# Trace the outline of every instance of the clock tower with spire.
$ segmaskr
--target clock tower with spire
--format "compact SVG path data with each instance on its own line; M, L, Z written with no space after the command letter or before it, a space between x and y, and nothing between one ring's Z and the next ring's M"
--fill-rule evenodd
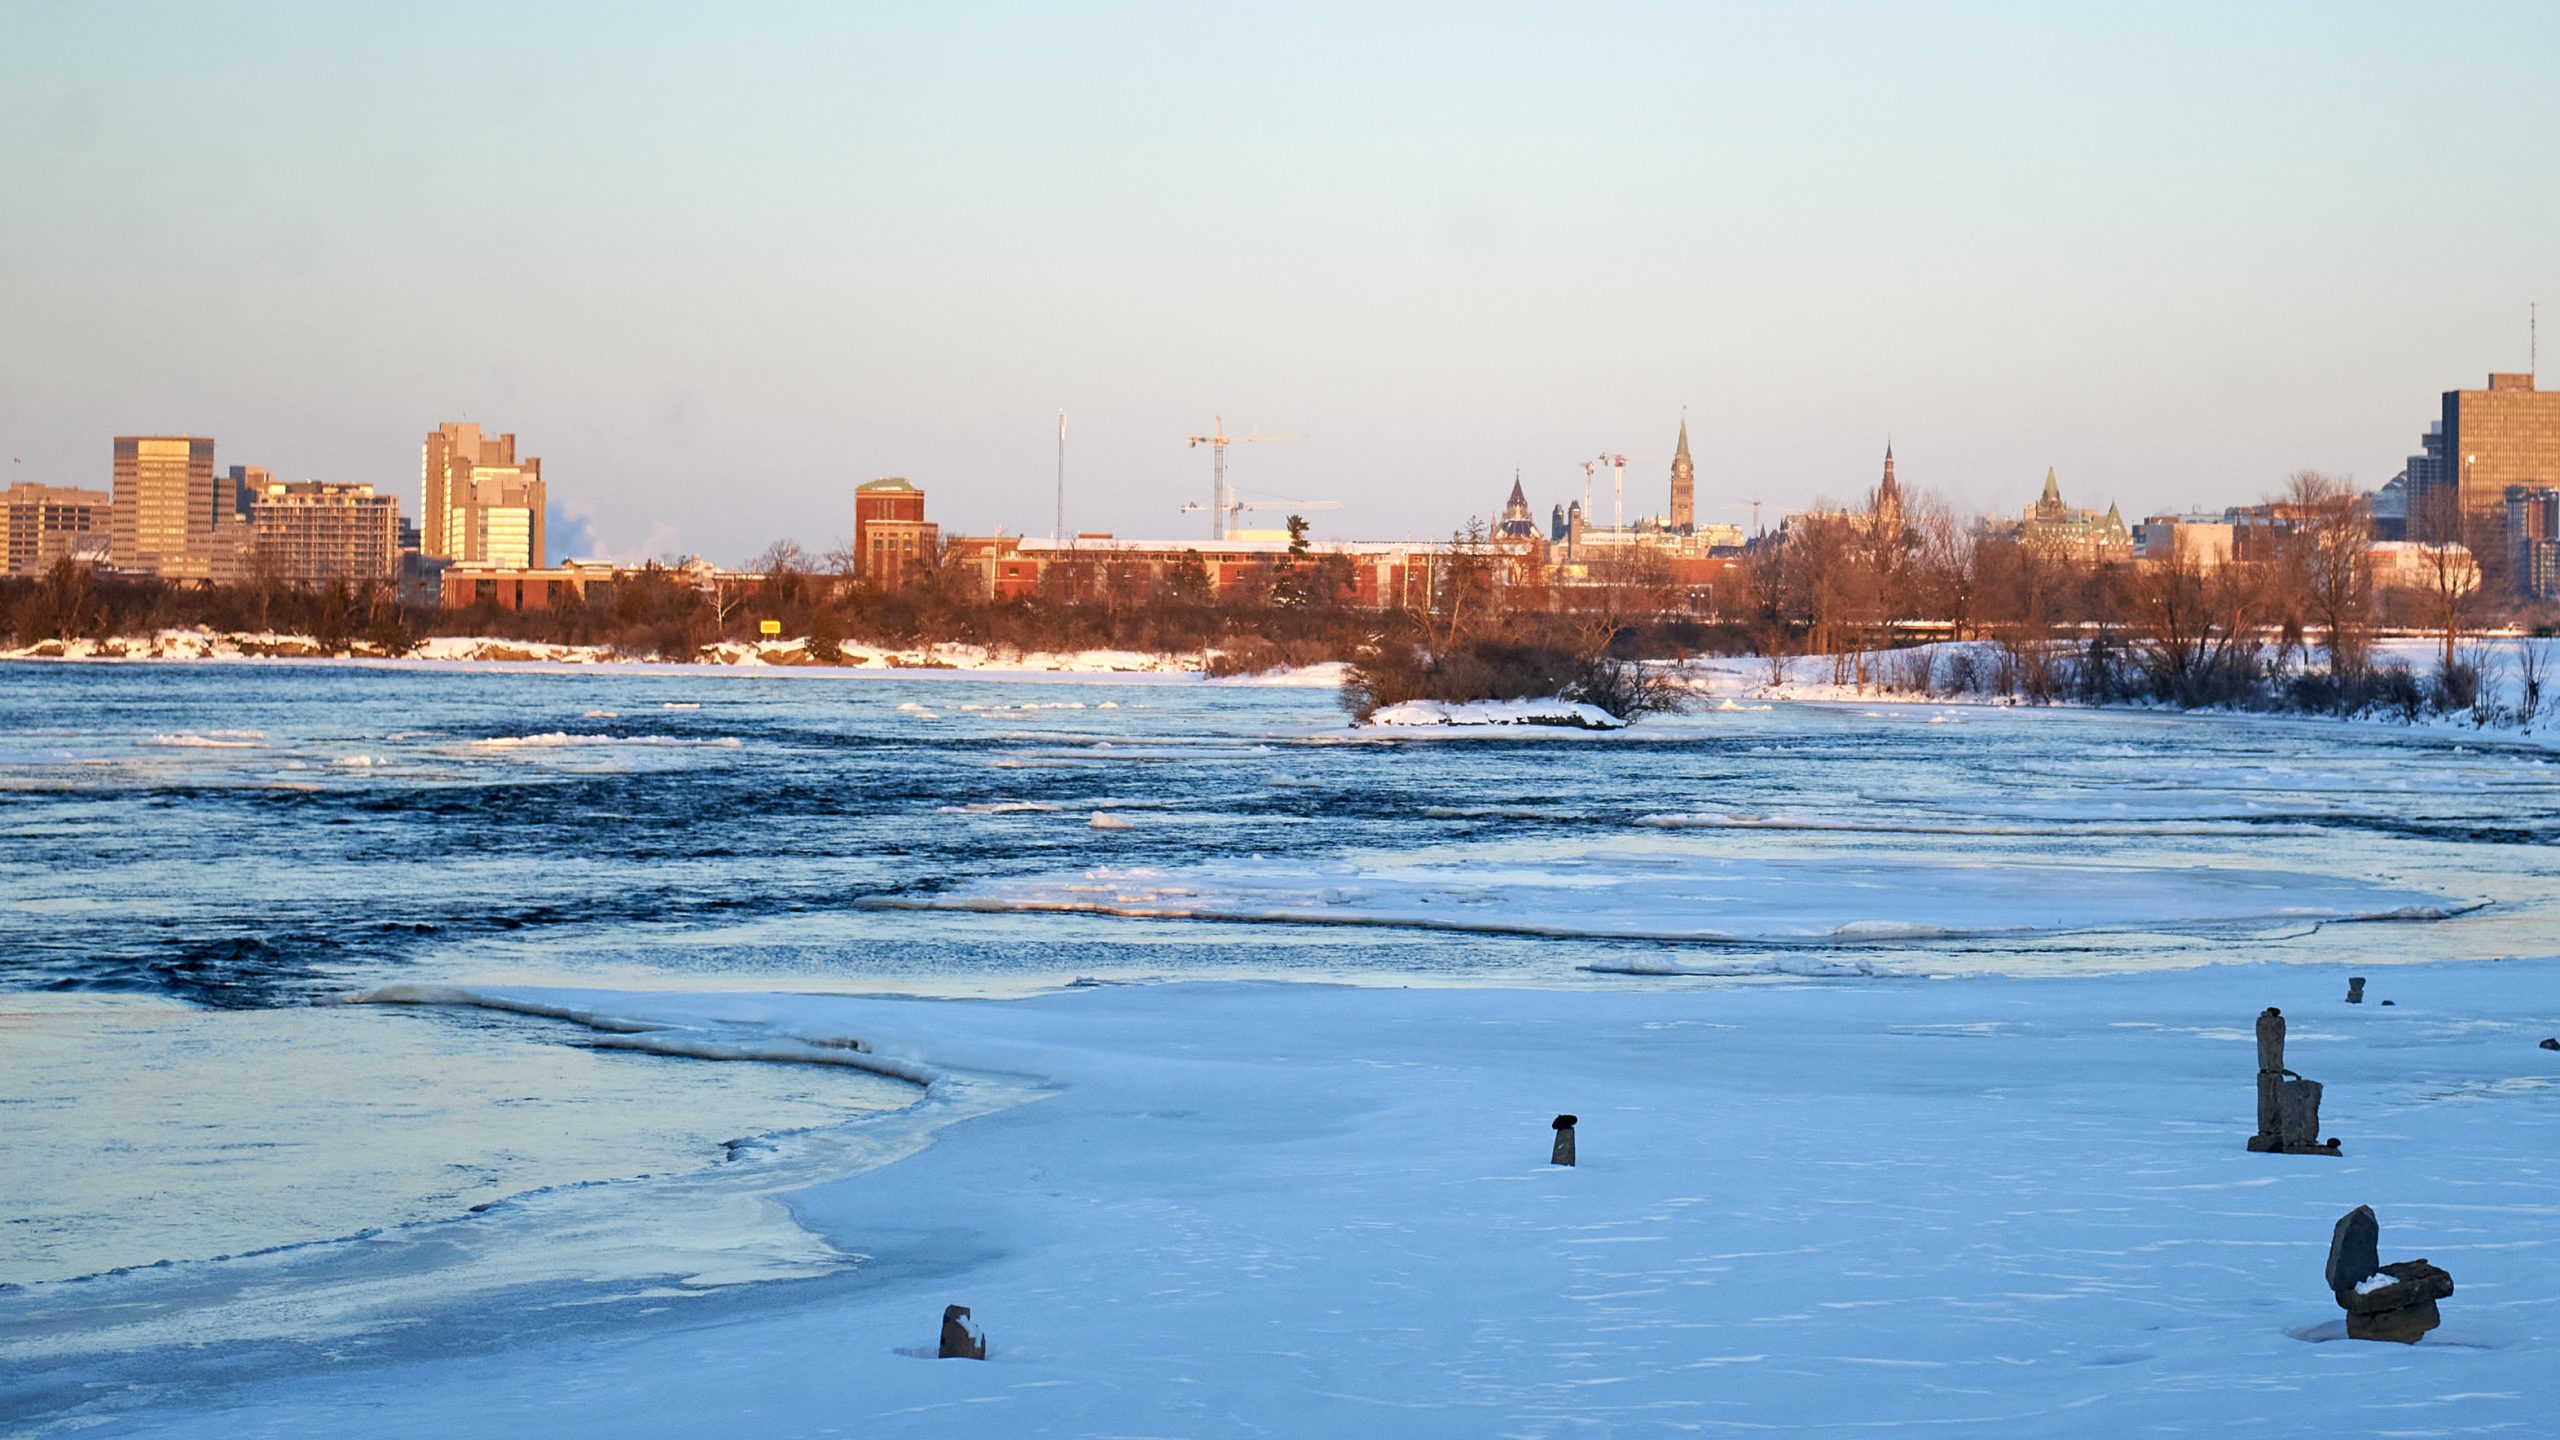
M1670 477L1669 525L1672 531L1683 535L1693 533L1695 525L1695 473L1684 416L1681 422Z

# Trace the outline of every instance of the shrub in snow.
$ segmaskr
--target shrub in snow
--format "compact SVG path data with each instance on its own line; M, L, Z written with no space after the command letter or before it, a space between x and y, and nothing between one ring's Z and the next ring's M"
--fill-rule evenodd
M1366 647L1346 671L1340 702L1358 723L1368 721L1378 710L1412 701L1445 702L1556 700L1595 707L1619 723L1686 708L1691 691L1665 669L1606 654L1584 655L1564 646L1533 640L1486 638L1464 640L1434 652L1383 636Z

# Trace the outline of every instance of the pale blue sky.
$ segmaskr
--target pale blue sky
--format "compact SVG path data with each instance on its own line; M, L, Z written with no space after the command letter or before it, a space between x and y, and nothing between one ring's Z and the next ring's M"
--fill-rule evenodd
M1580 492L1582 456L1629 451L1632 501L1657 510L1671 437L1688 405L1705 519L1862 491L1890 432L1906 479L1982 509L2025 505L2053 465L2072 500L2143 510L2257 498L2301 465L2387 480L2448 388L2526 364L2525 304L2560 296L2560 6L2203 6L1025 7L48 5L6 0L0 28L0 448L13 478L104 485L115 432L211 433L221 462L393 487L415 509L419 437L448 418L516 430L607 551L697 550L734 562L781 534L821 547L849 532L851 486L882 473L915 478L947 528L1048 531L1056 408L1070 410L1070 525L1144 535L1202 533L1208 457L1181 444L1215 415L1307 439L1237 451L1236 480L1270 494L1341 500L1320 535L1430 535L1494 507L1518 466L1539 509Z

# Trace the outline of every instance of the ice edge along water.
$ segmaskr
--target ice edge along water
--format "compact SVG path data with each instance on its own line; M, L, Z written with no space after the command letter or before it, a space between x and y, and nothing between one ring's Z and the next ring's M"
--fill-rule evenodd
M700 999L605 994L612 1005L570 1004L512 988L396 984L327 997L318 1004L475 1008L565 1022L595 1033L578 1043L680 1059L817 1065L858 1070L915 1086L914 1103L812 1129L762 1134L710 1167L541 1187L444 1217L205 1259L128 1266L95 1275L11 1287L0 1321L0 1361L30 1382L51 1374L119 1371L128 1360L180 1351L361 1353L380 1339L500 1304L530 1312L578 1313L605 1299L676 1299L843 1272L864 1260L803 1226L783 1197L913 1155L953 1123L1043 1097L1045 1085L1027 1076L945 1070L908 1055L881 1055L859 1038L791 1025L777 1018L710 1014ZM152 1387L149 1364L132 1377L142 1399ZM13 1385L0 1385L0 1419L8 1415Z

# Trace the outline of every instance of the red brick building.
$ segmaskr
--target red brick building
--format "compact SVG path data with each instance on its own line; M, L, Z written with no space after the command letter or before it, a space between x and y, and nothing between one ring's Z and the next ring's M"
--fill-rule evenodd
M1046 593L1073 600L1106 592L1133 602L1199 585L1208 597L1228 599L1271 584L1289 561L1289 541L1225 539L1193 541L1125 540L1106 535L1084 535L1067 542L1024 536L954 537L945 564L973 579L978 592L1000 600ZM1434 576L1449 554L1448 542L1331 542L1310 542L1301 564L1328 568L1343 576L1347 603L1365 607L1421 606L1432 592ZM1509 571L1535 569L1544 548L1538 541L1491 543Z
M886 477L863 484L856 491L854 543L855 574L878 590L896 590L911 577L919 563L931 564L938 544L938 526L925 520L924 491L903 478Z

